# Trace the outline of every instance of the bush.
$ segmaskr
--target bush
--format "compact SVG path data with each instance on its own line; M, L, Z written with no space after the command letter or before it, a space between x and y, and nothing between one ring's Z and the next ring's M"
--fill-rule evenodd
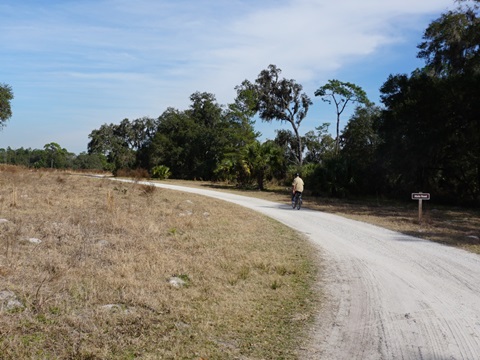
M158 165L151 169L152 178L158 179L162 180L167 179L171 176L171 172L169 168L169 167L162 165Z
M332 158L325 160L322 164L318 164L311 168L304 179L306 184L314 196L323 196L344 197L348 195L348 178L345 163L341 158Z

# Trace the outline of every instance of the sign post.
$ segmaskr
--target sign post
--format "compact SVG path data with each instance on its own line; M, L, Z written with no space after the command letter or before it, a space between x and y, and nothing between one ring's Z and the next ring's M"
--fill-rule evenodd
M419 222L423 221L422 220L422 201L425 200L430 200L430 194L428 193L424 193L420 192L418 193L412 193L411 196L412 200L418 200L418 212Z

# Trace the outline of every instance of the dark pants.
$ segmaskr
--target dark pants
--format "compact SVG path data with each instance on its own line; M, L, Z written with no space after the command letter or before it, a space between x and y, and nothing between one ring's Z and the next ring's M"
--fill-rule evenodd
M302 192L297 191L296 190L294 194L292 194L292 203L294 200L295 196L298 192L299 196L299 197L301 200Z

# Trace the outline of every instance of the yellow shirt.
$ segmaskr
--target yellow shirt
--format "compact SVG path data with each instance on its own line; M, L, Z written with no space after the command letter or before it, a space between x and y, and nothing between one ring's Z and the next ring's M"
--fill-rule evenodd
M292 185L294 187L295 191L303 192L304 190L304 184L303 180L299 177L296 177L293 182Z

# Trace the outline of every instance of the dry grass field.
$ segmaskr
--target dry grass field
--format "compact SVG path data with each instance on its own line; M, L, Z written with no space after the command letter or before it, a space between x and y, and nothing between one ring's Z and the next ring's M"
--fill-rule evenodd
M293 359L317 307L313 284L320 275L314 265L317 255L307 241L281 224L243 208L208 198L161 189L136 183L129 184L63 173L35 171L0 165L0 358L5 359Z

